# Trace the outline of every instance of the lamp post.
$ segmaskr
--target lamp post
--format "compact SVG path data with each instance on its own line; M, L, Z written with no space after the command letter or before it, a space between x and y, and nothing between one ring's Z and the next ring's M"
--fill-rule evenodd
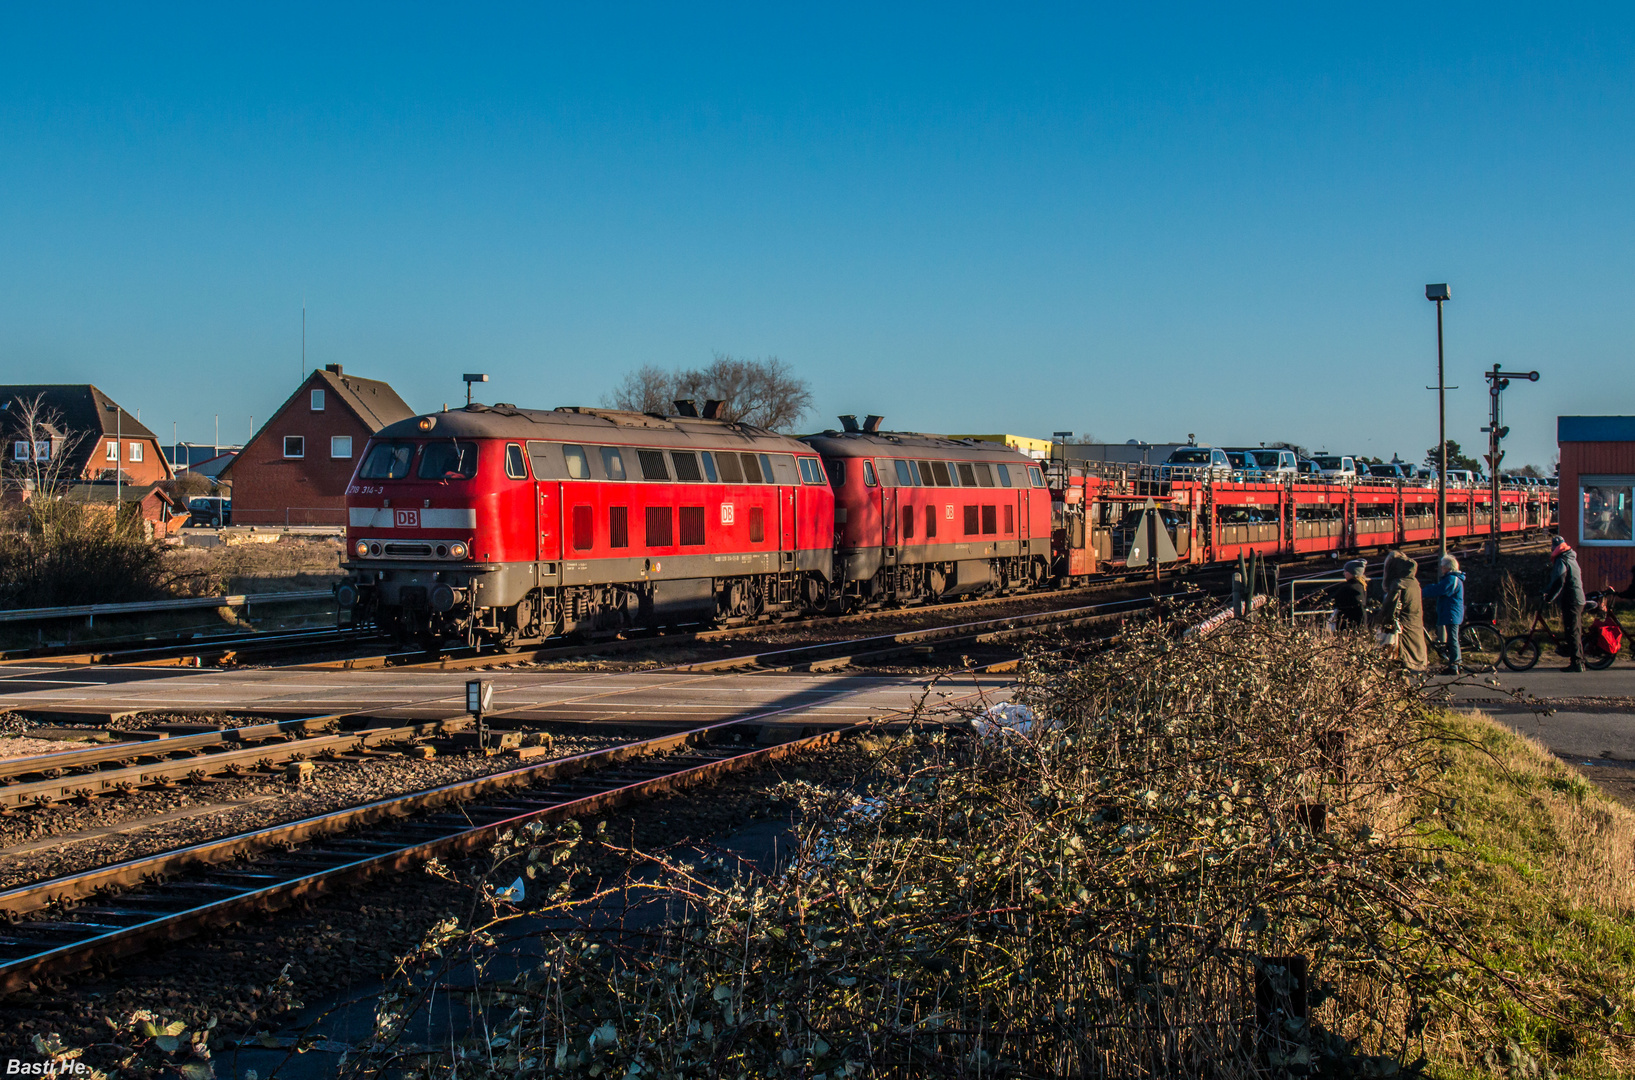
M1438 533L1440 556L1447 557L1447 447L1445 429L1445 392L1443 330L1443 304L1451 298L1448 284L1426 284L1425 291L1426 298L1436 304L1437 318L1438 365L1438 429L1439 433L1438 518Z
M115 413L116 417L116 441L115 446L116 484L115 529L118 528L120 511L122 507L122 466L124 451L122 443L122 412L116 404L109 402L104 402L104 408Z

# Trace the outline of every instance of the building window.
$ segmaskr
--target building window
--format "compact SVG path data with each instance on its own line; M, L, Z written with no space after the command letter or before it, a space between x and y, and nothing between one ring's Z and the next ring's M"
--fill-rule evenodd
M646 544L649 548L671 546L673 542L672 537L672 515L669 507L648 507L645 512Z
M14 460L21 461L25 461L29 460L29 442L25 440L14 441Z
M699 546L705 544L705 512L703 507L682 507L679 511L679 541L682 546Z
M288 458L304 458L304 436L285 436L283 440L283 457Z
M105 445L105 457L107 461L117 462L119 459L119 445L117 441L111 441Z
M143 444L139 442L133 442L129 444L129 455L128 460L132 462L140 462L144 460L143 455L144 451Z
M315 389L311 391L310 399L311 401L311 411L324 411L325 407L324 393L324 389Z
M623 506L609 507L609 548L627 548L629 544L628 517L628 509Z
M352 455L352 436L331 436L331 459L350 459Z
M1589 476L1580 479L1580 543L1589 546L1635 546L1635 535L1632 531L1632 497L1635 493L1635 477L1621 476Z

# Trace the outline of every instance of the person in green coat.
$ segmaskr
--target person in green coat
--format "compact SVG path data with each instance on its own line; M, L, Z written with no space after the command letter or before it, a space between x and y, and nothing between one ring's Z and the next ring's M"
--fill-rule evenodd
M1413 670L1423 670L1429 667L1428 645L1423 624L1423 601L1421 589L1416 577L1417 567L1415 561L1400 552L1392 551L1386 556L1383 580L1383 601L1378 624L1388 629L1395 625L1397 654L1406 666Z

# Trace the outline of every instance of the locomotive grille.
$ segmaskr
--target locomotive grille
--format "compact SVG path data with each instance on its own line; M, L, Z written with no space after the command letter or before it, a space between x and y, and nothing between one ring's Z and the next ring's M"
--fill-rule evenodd
M418 557L429 558L432 554L432 548L430 544L422 543L386 543L384 550L387 555L411 557Z

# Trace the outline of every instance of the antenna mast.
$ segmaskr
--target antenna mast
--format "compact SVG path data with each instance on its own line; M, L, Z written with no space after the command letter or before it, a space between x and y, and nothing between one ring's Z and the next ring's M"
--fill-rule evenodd
M301 361L301 378L304 383L305 376L305 347L306 325L306 309L304 293L303 292L302 311Z

